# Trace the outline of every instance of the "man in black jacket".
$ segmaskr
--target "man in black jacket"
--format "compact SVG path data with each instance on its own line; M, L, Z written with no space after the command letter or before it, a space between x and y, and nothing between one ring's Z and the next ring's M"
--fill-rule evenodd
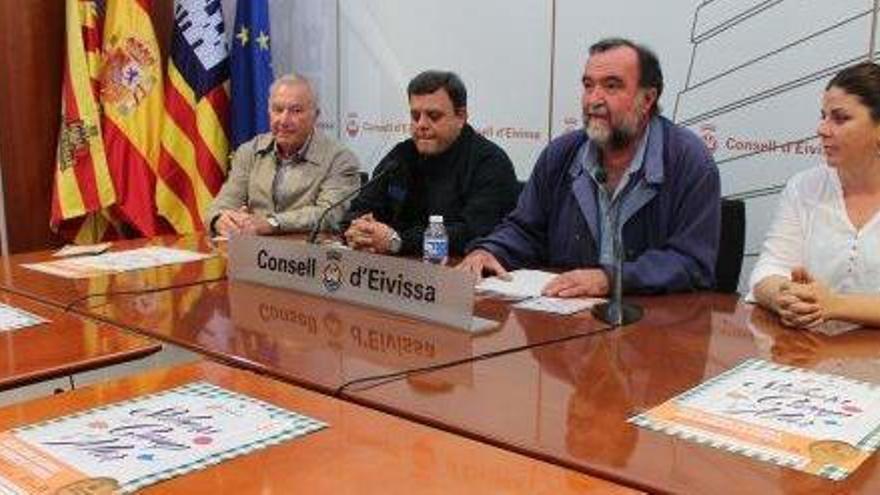
M352 248L374 252L405 255L421 253L424 232L430 215L443 215L449 239L449 253L459 256L471 240L486 234L516 205L518 185L511 161L502 149L476 132L467 122L466 90L460 78L452 72L426 71L415 77L408 85L411 138L396 145L383 159L374 171L374 178L388 171L362 192L353 202L345 223L349 224L345 234L346 241Z

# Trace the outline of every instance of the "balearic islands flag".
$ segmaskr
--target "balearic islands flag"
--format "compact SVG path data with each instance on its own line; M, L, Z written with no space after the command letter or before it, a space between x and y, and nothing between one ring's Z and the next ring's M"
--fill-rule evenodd
M151 0L108 0L103 42L103 63L100 76L100 97L104 112L102 123L105 149L117 196L115 212L124 221L136 229L140 235L150 237L167 231L159 220L155 204L155 185L159 154L163 96L162 85L162 70L159 50L150 16Z
M63 221L88 215L93 218L82 218L78 227L79 233L76 237L79 241L94 242L102 237L107 225L99 211L116 202L116 192L110 173L104 147L97 93L97 82L101 65L101 44L104 5L102 1L88 0L66 0L66 51L63 71L61 124L58 141L50 223L51 227L57 231Z
M175 0L174 7L175 18L170 57L165 85L165 118L162 129L156 196L158 210L179 234L203 230L201 216L223 184L228 164L229 144L228 134L229 118L229 75L228 54L220 0Z

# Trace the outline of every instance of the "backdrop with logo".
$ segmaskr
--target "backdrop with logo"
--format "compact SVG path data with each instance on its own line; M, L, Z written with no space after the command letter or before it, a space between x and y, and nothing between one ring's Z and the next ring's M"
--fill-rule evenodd
M647 44L659 54L666 86L661 101L664 115L700 134L712 150L721 172L723 195L746 199L748 228L743 279L747 278L774 210L779 190L793 173L821 162L821 149L815 136L822 90L829 77L843 66L872 57L876 11L872 0L838 0L832 3L803 0L683 0L672 2L648 2L633 0L599 3L576 0L450 0L439 2L427 0L270 0L274 62L277 75L295 69L317 81L322 109L321 127L350 146L370 171L394 144L408 135L408 117L405 88L410 78L426 68L449 68L459 73L469 88L470 124L507 150L521 179L526 179L540 151L552 137L581 126L580 81L588 45L603 36L627 36ZM225 0L226 16L231 21L236 0Z

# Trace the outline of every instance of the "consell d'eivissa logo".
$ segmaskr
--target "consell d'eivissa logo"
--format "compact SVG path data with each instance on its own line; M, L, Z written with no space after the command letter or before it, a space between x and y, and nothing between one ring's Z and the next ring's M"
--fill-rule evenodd
M340 290L346 282L353 289L380 293L417 302L436 303L437 289L433 284L408 279L403 273L389 273L381 269L357 265L346 277L343 256L340 252L330 251L327 255L327 261L322 268L320 282L324 289L331 293ZM313 257L298 258L277 256L262 248L257 254L257 267L262 270L287 274L296 278L314 279L318 278L317 260Z
M785 141L773 137L761 136L751 136L747 137L730 134L723 135L713 123L704 123L696 130L710 152L714 154L719 151L730 152L737 154L748 154L769 153L799 155L820 155L822 151L821 144L816 142L816 136Z
M343 281L343 274L342 269L339 263L342 261L342 257L340 253L333 251L327 251L327 261L322 272L322 282L325 289L329 292L334 292L341 288Z

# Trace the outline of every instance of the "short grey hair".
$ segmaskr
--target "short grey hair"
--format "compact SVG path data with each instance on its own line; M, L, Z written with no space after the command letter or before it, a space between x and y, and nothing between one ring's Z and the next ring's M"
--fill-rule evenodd
M320 111L319 104L319 100L317 90L309 78L297 73L290 73L281 76L275 79L269 88L269 99L271 102L271 97L279 87L284 86L304 85L308 89L312 99L312 103L316 111Z

